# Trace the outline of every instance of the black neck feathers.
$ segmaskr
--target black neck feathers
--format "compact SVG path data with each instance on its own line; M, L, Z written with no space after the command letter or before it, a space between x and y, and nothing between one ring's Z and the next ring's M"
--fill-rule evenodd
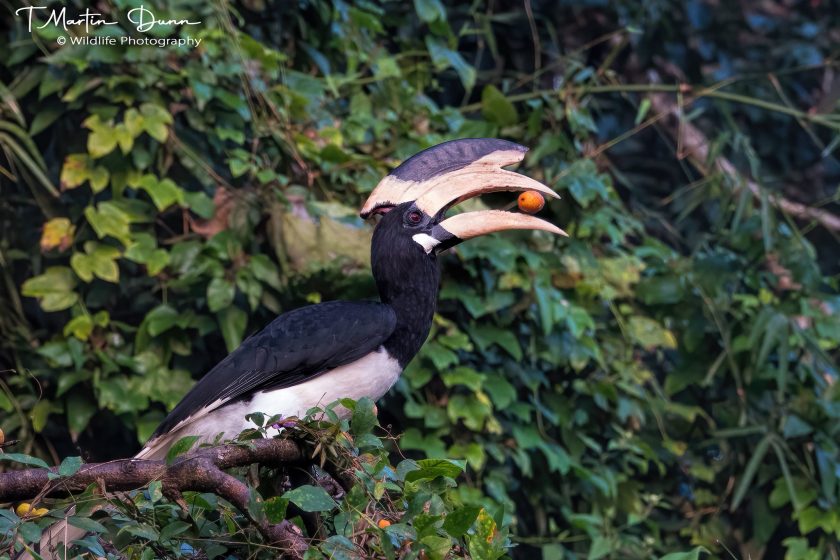
M427 254L419 244L412 239L410 234L403 230L401 217L402 211L401 205L386 214L375 229L371 247L371 258L372 270L382 302L392 307L396 314L397 324L394 332L384 343L385 348L404 368L416 354L425 341L430 330L436 306L440 275L438 261L434 255Z

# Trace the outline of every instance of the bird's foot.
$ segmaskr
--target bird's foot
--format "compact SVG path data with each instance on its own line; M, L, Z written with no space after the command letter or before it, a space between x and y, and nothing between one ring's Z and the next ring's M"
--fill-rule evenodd
M342 485L329 474L319 469L315 474L315 483L322 488L334 499L338 501L345 497L346 493Z

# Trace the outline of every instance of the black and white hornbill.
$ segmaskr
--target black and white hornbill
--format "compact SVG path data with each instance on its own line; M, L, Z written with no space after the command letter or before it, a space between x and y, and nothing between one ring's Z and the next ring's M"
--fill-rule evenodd
M549 197L558 197L551 189L525 176L502 168L522 161L527 148L499 139L461 139L440 144L416 154L392 171L374 189L359 213L364 218L381 215L372 238L371 263L381 302L335 301L304 307L283 314L247 340L205 375L167 416L136 458L161 459L173 443L186 435L197 435L206 440L234 437L250 425L245 415L255 412L298 417L314 406L324 406L342 397L379 399L393 386L404 368L420 349L430 331L438 293L439 275L438 253L468 239L493 232L512 229L535 229L565 235L559 227L530 215L500 210L473 211L445 217L447 210L466 199L494 191L537 191ZM58 543L80 537L75 529L60 521L45 532L40 549L43 554Z
M520 162L528 148L507 141L481 138L450 141L425 150L408 159L386 176L370 194L360 213L363 218L382 215L372 237L371 265L381 301L335 301L300 308L283 314L248 339L204 376L168 415L139 454L137 458L162 458L172 443L189 434L211 440L220 434L230 439L249 426L244 416L253 412L300 416L313 406L324 406L342 397L379 399L392 387L409 361L415 356L429 333L436 305L439 280L438 253L472 237L508 229L535 229L566 235L559 227L531 215L499 210L476 211L444 217L448 209L466 199L494 191L537 191L549 197L558 197L551 189L528 177L502 168Z

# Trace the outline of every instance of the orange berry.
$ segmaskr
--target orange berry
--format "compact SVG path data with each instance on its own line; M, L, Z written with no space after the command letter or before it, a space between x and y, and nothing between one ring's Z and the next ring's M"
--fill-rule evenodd
M533 214L539 211L544 207L545 201L542 195L536 191L526 191L521 193L518 199L518 205L519 209L526 213Z
M386 519L380 519L378 522L378 527L382 529L383 529L391 525L391 522Z

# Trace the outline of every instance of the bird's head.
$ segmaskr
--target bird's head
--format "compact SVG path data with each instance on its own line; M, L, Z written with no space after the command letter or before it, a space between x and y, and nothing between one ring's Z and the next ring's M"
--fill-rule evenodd
M493 232L517 229L538 229L566 236L564 231L549 222L527 214L501 210L489 210L468 212L446 217L447 210L460 202L483 194L500 191L536 191L549 198L559 198L550 188L528 177L502 168L520 162L528 149L512 142L496 139L478 138L456 140L443 143L420 152L404 162L385 177L372 192L359 213L365 219L378 214L383 215L374 235L374 242L386 235L390 241L433 255L468 239Z

